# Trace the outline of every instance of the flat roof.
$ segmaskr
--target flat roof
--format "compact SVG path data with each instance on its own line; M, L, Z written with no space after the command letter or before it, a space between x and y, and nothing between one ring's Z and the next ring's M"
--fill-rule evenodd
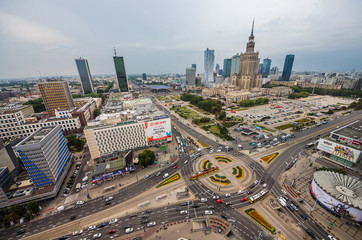
M171 87L164 85L151 85L147 87L150 87L148 88L155 89L168 89Z
M38 143L43 140L45 136L49 134L56 126L48 126L46 127L42 127L37 131L23 140L23 141L18 144L19 145L24 145Z
M341 127L338 129L332 132L332 133L340 135L354 139L360 141L362 141L362 121L358 120L354 122L345 126Z

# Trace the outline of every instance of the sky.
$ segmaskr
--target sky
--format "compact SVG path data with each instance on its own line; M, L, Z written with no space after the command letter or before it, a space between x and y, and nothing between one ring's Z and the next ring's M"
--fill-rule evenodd
M124 56L127 74L138 74L185 73L185 68L196 62L198 73L203 73L203 53L206 48L215 50L215 62L223 66L223 59L231 57L235 54L245 52L253 19L255 19L255 48L261 60L268 57L272 60L272 66L278 66L281 72L286 54L295 54L293 71L341 71L362 70L362 16L360 12L362 5L361 0L235 0L106 0L64 0L60 1L36 0L29 1L21 0L0 1L0 79L45 76L78 75L74 59L80 57L87 58L92 74L115 74L113 58L115 46L118 56Z

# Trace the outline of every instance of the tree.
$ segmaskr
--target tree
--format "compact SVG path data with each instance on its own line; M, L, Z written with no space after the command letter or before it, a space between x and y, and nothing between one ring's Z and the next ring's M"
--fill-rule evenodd
M197 125L200 124L201 120L200 122L200 118L195 118L197 119L193 119L192 122L192 123Z
M25 105L29 105L33 106L34 110L35 113L39 113L42 112L46 110L45 105L43 103L43 99L41 98L37 98L39 99L30 100L22 104Z
M27 207L26 205L27 210L31 213L34 213L35 214L39 212L39 206L38 202L30 201L32 202L27 203Z
M93 113L93 119L97 118L100 114L100 110L99 109L95 109Z
M146 150L144 151L138 155L139 162L142 166L146 168L148 166L154 163L155 159L155 153L153 151L149 150Z
M226 112L224 111L223 111L219 114L218 118L219 120L223 120L226 116Z

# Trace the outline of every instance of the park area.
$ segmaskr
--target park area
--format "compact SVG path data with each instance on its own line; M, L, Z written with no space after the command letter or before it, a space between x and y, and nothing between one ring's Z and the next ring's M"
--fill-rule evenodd
M175 112L185 119L195 118L199 118L200 116L200 115L190 109L189 109L186 107L174 107L170 110L176 111Z

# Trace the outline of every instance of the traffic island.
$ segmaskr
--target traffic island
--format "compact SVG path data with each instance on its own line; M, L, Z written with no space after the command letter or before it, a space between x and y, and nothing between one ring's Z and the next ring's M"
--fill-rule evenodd
M280 154L277 152L263 157L261 157L261 160L265 162L265 163L269 163Z
M269 222L264 219L264 217L259 214L254 208L250 208L250 209L245 210L245 213L252 218L258 223L264 227L265 228L272 233L275 233L276 230L275 229Z
M243 169L239 166L238 166L234 168L233 167L233 171L232 174L239 180L243 178L244 177L244 173Z
M180 179L181 178L179 174L180 173L177 173L173 175L162 182L155 187L158 188L159 188L166 185L176 181Z

